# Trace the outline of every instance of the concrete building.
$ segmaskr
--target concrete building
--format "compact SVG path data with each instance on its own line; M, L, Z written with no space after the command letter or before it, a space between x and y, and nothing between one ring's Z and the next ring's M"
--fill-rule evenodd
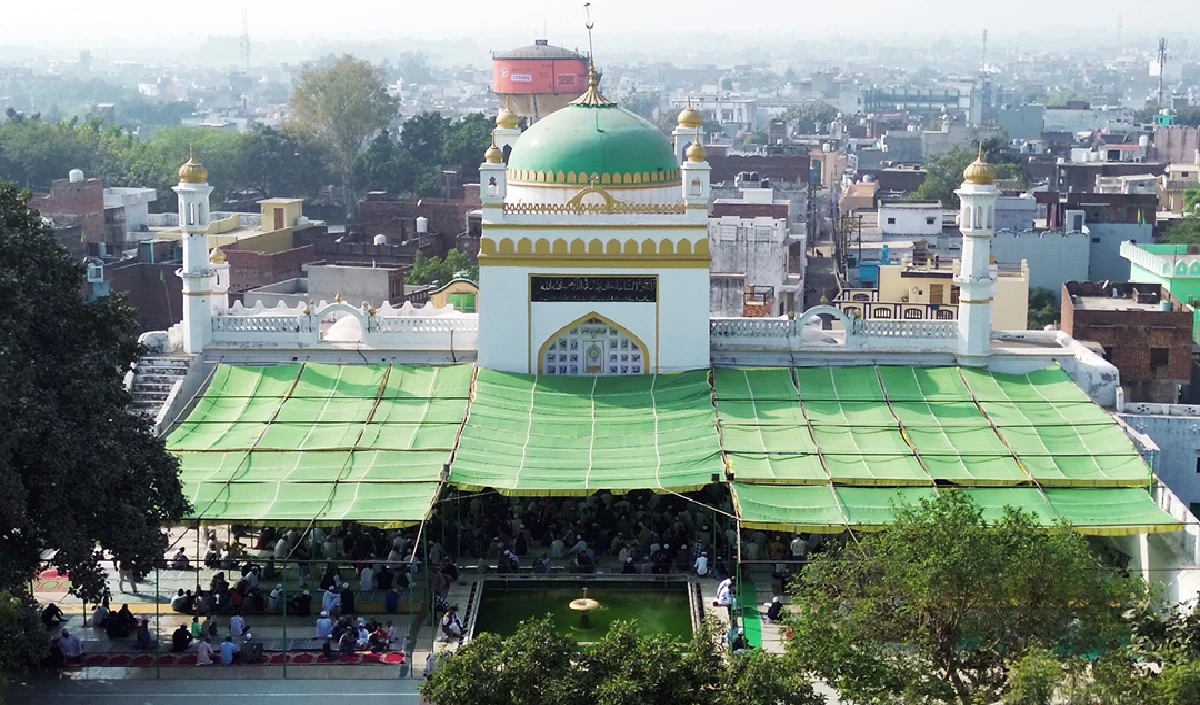
M1028 264L1030 289L1040 288L1048 289L1058 295L1064 282L1075 280L1087 280L1089 267L1090 235L1084 232L1065 233L1052 231L1019 230L1001 230L993 236L992 251L999 265L1016 268L1022 261Z
M966 124L962 122L943 122L940 128L936 130L924 130L920 133L922 161L928 161L958 148L969 148L976 144L999 134L998 129Z
M1017 196L1002 196L997 200L996 209L996 224L997 232L1008 230L1013 231L1021 231L1033 228L1038 215L1038 206L1036 200L1029 194Z
M480 309L479 288L476 282L466 279L456 278L438 287L430 292L429 300L434 308L441 309L451 306L454 310L466 313L477 313Z
M307 277L288 279L272 284L251 289L243 296L244 305L251 307L275 308L281 305L292 307L305 304L310 301L349 301L366 303L369 308L379 308L385 303L403 304L405 294L404 273L402 269L355 266L310 264L306 266Z
M1134 110L1128 108L1114 107L1106 107L1093 108L1085 102L1081 104L1064 107L1046 107L1043 117L1043 132L1063 132L1072 133L1102 131L1110 133L1119 133L1135 131L1137 127Z
M1115 194L1038 192L1034 194L1039 204L1046 207L1046 225L1049 230L1064 232L1086 232L1090 238L1088 281L1127 281L1140 279L1130 274L1128 260L1121 255L1122 242L1151 242L1157 211L1157 197L1149 194Z
M1153 160L1166 163L1178 162L1189 163L1196 163L1200 149L1200 127L1174 125L1160 126L1154 128L1151 151L1150 155Z
M1186 195L1189 190L1200 189L1200 164L1194 162L1190 163L1172 163L1167 166L1166 174L1159 177L1156 188L1159 203L1158 207L1159 211L1166 211L1177 214L1183 214Z
M1040 138L1044 129L1044 117L1046 108L1042 105L1032 104L1009 108L999 108L996 119L999 130L1006 134L1008 139L1026 141L1036 140Z
M68 178L52 180L49 193L34 195L29 204L43 216L63 225L80 225L82 229L82 238L92 244L104 242L111 244L124 243L123 226L109 228L105 218L104 189L102 180L95 178L86 178L81 170L76 169L71 171Z
M1117 406L1117 416L1136 432L1147 435L1153 443L1152 455L1156 477L1168 486L1172 494L1193 514L1200 512L1200 405L1123 402Z
M1120 245L1120 255L1129 261L1131 270L1130 279L1161 285L1166 288L1175 299L1196 309L1200 299L1200 245L1150 244L1146 241L1137 242L1127 241ZM1200 341L1200 313L1197 313L1193 323L1193 340Z
M1175 403L1188 395L1192 364L1192 326L1194 315L1192 308L1172 297L1169 291L1160 285L1116 282L1067 281L1062 288L1060 329L1077 340L1095 342L1103 346L1106 358L1118 368L1125 399L1130 402Z
M879 230L884 238L899 236L918 238L935 238L943 233L943 209L940 201L884 201L879 204L878 215Z
M126 244L151 238L149 224L149 204L157 200L157 190L150 188L137 188L105 187L102 192L106 223L123 224Z

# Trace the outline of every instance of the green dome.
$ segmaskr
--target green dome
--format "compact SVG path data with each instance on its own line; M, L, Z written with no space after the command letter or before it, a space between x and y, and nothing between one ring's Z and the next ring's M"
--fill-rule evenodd
M670 142L652 123L629 111L610 103L594 105L575 103L567 106L538 121L522 134L511 151L508 168L510 182L565 184L589 184L589 177L596 176L596 185L671 185L680 183L680 165L676 160Z

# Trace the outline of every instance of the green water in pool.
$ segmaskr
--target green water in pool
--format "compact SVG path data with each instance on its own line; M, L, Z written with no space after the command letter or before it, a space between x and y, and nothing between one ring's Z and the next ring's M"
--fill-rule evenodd
M590 625L584 625L580 613L570 610L569 603L582 595L581 587L558 587L545 589L489 587L484 589L477 620L476 633L490 632L502 636L514 634L520 622L549 615L557 629L581 642L595 641L602 637L614 620L636 621L641 633L664 633L680 641L689 641L692 632L686 591L682 586L661 590L599 585L594 584L588 587L587 597L600 602L600 608L588 614Z

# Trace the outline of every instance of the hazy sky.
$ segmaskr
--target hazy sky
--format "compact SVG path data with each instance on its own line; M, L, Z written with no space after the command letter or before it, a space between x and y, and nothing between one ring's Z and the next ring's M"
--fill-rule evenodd
M41 44L50 48L88 48L126 44L184 47L197 44L207 35L240 35L243 9L247 12L253 40L374 39L425 36L434 39L470 36L483 46L507 47L542 34L543 21L553 42L569 46L586 44L582 2L559 0L213 0L175 3L168 0L60 0L56 3L16 0L5 4L4 24L19 31L0 33L0 44ZM746 2L707 0L596 0L593 6L598 52L606 41L671 32L720 32L742 37L764 32L774 37L806 37L833 32L885 42L892 36L901 40L918 35L961 34L974 40L982 28L988 27L996 44L1034 31L1040 36L1053 27L1073 27L1065 35L1076 41L1083 29L1109 40L1116 35L1117 14L1122 14L1126 35L1161 32L1176 36L1200 25L1195 0L1161 0L1140 5L1121 0L995 0L991 2L936 0L858 0L850 3L833 0L761 0ZM188 12L195 12L196 24L189 24Z

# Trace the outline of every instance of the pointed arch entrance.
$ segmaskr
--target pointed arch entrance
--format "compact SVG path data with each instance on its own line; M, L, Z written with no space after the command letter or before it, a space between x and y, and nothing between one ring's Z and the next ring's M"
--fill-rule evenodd
M651 373L646 346L641 339L620 325L595 312L591 312L567 325L548 338L541 346L538 356L538 373L550 375L633 375Z

